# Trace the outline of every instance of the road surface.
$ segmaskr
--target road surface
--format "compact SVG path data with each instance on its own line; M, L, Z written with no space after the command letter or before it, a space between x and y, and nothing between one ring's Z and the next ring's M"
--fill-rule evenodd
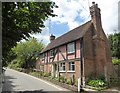
M63 88L59 86L55 85L51 83L37 78L24 73L20 72L10 69L7 68L6 72L5 73L5 82L3 86L3 91L70 91L68 90Z

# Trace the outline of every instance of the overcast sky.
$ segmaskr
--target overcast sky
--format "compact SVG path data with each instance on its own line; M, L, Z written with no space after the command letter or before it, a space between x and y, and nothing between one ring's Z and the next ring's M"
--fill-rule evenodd
M51 18L46 21L45 24L46 27L43 29L42 33L35 35L34 35L40 42L42 39L44 44L45 42L46 46L49 42L49 35L52 34L56 36L56 37L60 36L69 31L77 27L91 19L89 11L89 6L91 6L93 1L93 0L61 0L51 0L54 1L59 8L55 8L54 11L54 13L58 15L57 17ZM116 29L117 32L118 30L118 1L120 0L94 0L98 5L98 6L101 10L102 25L104 30L106 34L114 33Z

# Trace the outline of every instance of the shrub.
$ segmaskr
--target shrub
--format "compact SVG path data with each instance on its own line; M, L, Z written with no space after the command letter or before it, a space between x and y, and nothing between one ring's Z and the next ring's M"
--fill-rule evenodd
M53 79L57 81L59 81L59 77L54 77Z
M61 76L59 77L60 81L60 82L65 83L65 80L63 76Z
M88 83L88 85L95 87L105 87L106 86L105 82L99 79L95 80L90 80Z
M78 86L78 80L76 78L74 85L77 86Z
M112 63L115 65L120 65L120 59L112 59Z
M40 76L43 76L43 72L40 71Z
M50 76L49 75L49 74L50 73L44 72L43 76L46 77Z
M71 78L70 78L66 80L66 84L72 85L72 81Z

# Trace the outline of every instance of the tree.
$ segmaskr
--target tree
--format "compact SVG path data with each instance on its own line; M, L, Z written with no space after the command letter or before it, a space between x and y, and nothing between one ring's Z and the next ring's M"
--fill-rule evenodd
M110 34L108 37L109 41L110 41L112 53L112 57L114 57L118 59L120 59L120 32L118 33Z
M39 54L44 47L44 43L43 45L41 41L40 43L36 40L38 39L32 38L30 38L30 40L25 42L21 42L17 44L18 45L13 48L12 49L13 53L15 53L16 57L14 60L15 61L16 59L16 63L18 67L26 68L30 68L34 67L34 64L37 59L38 59L39 55Z
M23 39L28 39L30 36L30 34L35 33L41 32L43 27L44 27L44 21L47 20L48 17L51 16L53 17L57 15L53 14L53 8L56 7L57 7L54 2L2 2L2 50L3 62L7 60L7 56L9 56L8 54L12 47L14 47L17 43L18 42Z

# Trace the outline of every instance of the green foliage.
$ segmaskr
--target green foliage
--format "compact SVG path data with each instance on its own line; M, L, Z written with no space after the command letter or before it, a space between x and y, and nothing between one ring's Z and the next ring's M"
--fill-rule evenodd
M43 76L43 72L40 71L40 76Z
M30 72L29 74L33 76L38 77L39 75L39 73L37 72Z
M9 68L16 69L16 71L18 67L19 69L21 64L20 65L18 60L17 62L16 58L15 60L14 60L9 64Z
M95 87L102 87L106 86L105 82L99 79L95 80L90 80L88 83L88 85Z
M62 76L59 77L60 81L60 82L65 83L65 78Z
M75 79L75 84L73 85L78 86L78 81L79 80Z
M49 74L50 73L44 72L43 76L46 77L50 76L49 75Z
M51 2L2 2L2 51L3 49L2 53L3 59L2 57L3 62L7 61L9 59L5 58L10 55L9 54L8 52L15 46L16 46L17 42L18 42L23 39L27 39L31 36L29 35L35 33L40 33L45 26L44 25L44 21L48 19L50 15L52 17L56 16L53 13L53 8L56 7L55 3Z
M110 34L108 37L109 41L110 41L112 53L112 57L114 57L120 59L120 32L118 33Z
M71 77L70 79L68 79L66 80L66 84L67 84L71 85L72 83Z
M112 59L112 63L115 65L120 65L120 59Z
M59 81L59 77L54 77L53 79L57 81Z
M36 60L37 60L38 57L40 52L44 47L44 45L43 44L38 42L35 38L30 38L30 40L25 42L18 43L16 47L12 48L12 50L15 54L16 56L15 60L18 60L16 62L19 67L22 68L33 68Z

